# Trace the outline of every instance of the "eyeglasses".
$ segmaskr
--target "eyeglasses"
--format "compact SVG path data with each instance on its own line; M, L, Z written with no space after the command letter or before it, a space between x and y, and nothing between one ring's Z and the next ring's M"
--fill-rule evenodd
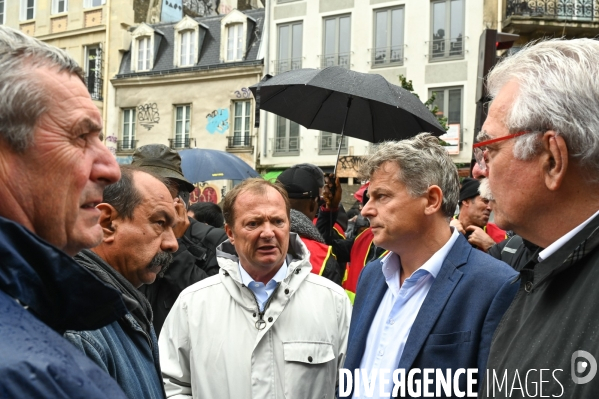
M487 140L473 144L473 148L474 156L481 170L481 171L485 171L487 168L485 157L485 152L487 149L486 147L491 144L514 138L520 136L531 133L537 133L537 131L520 131L513 134L509 134L501 137Z

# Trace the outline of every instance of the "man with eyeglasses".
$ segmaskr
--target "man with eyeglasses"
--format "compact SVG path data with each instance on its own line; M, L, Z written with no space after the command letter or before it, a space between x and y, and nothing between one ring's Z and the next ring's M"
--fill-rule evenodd
M512 230L524 239L540 247L521 271L520 290L496 331L489 358L486 383L481 392L481 398L532 397L549 397L588 398L599 397L599 378L593 378L597 372L599 317L599 108L599 86L595 83L599 73L599 42L591 39L551 40L528 46L499 64L489 75L487 85L493 99L488 117L478 138L475 156L487 177L483 182L483 190L492 194L496 223L503 229Z

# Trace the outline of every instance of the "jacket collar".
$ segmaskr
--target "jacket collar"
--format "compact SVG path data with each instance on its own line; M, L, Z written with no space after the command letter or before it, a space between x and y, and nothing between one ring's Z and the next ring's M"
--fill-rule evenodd
M93 330L106 325L116 320L127 312L119 292L101 282L92 274L80 266L69 256L13 221L0 217L0 289L24 305L42 321L55 330L61 333L68 329L73 330Z

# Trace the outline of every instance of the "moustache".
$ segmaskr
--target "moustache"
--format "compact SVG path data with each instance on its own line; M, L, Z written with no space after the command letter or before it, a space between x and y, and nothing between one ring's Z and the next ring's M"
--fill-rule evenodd
M479 192L482 197L490 201L496 200L495 199L491 191L489 182L488 178L485 178L481 180L481 181L479 189Z
M168 252L160 252L154 256L152 260L148 266L148 268L154 268L159 266L163 268L167 267L173 261L173 257L172 253Z

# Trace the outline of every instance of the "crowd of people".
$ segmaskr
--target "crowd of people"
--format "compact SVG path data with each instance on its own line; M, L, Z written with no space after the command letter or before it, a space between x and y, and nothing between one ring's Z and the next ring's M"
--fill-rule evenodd
M539 397L593 398L599 395L597 374L599 280L599 89L592 83L599 74L599 41L588 39L542 41L529 46L506 58L491 71L486 82L493 99L473 155L477 158L470 178L459 181L457 169L437 138L425 132L409 139L378 144L362 165L361 174L370 182L349 237L343 232L340 180L309 164L298 164L284 171L274 183L260 178L246 179L228 192L222 204L189 204L189 194L195 187L184 177L178 152L158 143L137 148L131 165L119 166L102 141L102 116L88 94L82 69L65 52L10 28L0 26L0 337L0 398L335 398L390 398L399 384L401 397L463 397L467 391L482 398ZM343 368L363 378L346 387L339 385ZM424 370L445 370L450 383L426 376ZM397 369L413 376L397 382Z

